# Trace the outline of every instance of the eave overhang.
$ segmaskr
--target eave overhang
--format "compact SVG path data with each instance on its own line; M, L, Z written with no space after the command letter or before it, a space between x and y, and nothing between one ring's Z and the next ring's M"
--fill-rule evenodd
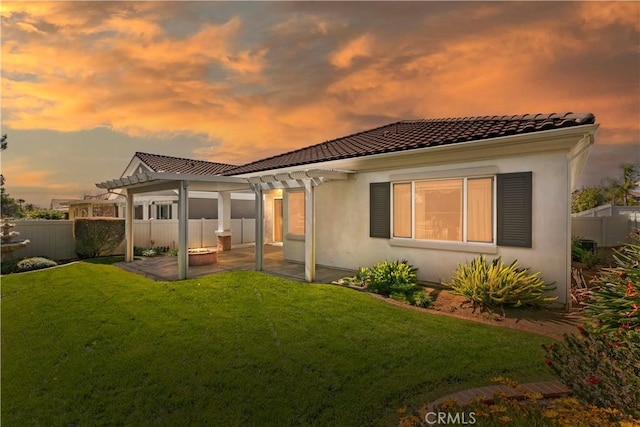
M175 189L184 181L189 183L190 190L201 191L245 191L251 188L246 178L221 176L217 175L210 176L204 175L180 174L153 172L144 172L133 175L109 180L94 184L99 188L105 189L111 191L117 189L124 189L131 193L136 194Z

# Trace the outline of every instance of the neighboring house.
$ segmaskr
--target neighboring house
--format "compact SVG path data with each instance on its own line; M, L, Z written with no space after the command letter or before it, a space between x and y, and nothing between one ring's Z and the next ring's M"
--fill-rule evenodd
M501 256L507 262L517 259L522 265L543 273L544 280L558 284L555 293L560 303L569 303L571 214L570 199L595 138L597 127L594 115L565 113L512 116L495 116L426 120L405 120L225 170L220 177L211 177L206 184L196 176L192 185L209 185L213 188L240 186L245 179L256 194L256 217L265 219L256 223L256 269L262 269L262 243L281 237L284 259L304 262L307 280L315 278L315 264L352 269L386 260L405 259L418 268L419 279L435 282L448 279L457 266L483 253L490 258ZM137 193L162 185L177 185L183 195L190 178L178 175L143 174L96 184L105 189L131 189ZM185 256L178 261L179 277L186 277L188 267ZM137 172L129 168L123 176Z
M217 175L237 166L226 164L140 152L136 152L120 177L124 177L146 172L205 175ZM177 207L178 194L176 190L166 190L140 195L135 198L134 219L177 219L178 212ZM126 200L119 190L77 201L70 201L70 218L99 216L116 217L124 218L124 212ZM189 219L218 219L218 194L214 192L191 192L189 202ZM253 193L232 193L231 198L231 218L255 218L255 205Z

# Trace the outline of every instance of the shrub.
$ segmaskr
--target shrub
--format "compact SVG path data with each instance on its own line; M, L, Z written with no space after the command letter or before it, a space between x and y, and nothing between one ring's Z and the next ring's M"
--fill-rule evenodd
M597 332L588 327L580 329L580 335L565 334L563 342L544 346L548 365L577 396L592 404L602 407L615 408L625 414L640 418L640 330L620 329L615 332Z
M28 258L22 260L17 263L17 269L22 272L42 269L52 267L57 265L56 262L46 258L40 257L34 257Z
M628 243L614 253L614 258L618 267L602 269L600 274L591 282L595 287L590 293L590 297L585 309L585 314L596 322L593 326L599 331L614 331L623 326L627 328L640 328L640 235L632 234L632 239L637 243Z
M511 306L516 307L524 305L534 305L554 302L557 298L544 295L549 291L556 288L551 284L545 284L540 277L540 273L529 274L528 269L519 267L517 260L506 266L499 257L488 263L483 255L476 258L467 264L460 264L449 282L442 283L450 289L452 294L459 295L470 299L475 307L480 306L484 307L495 306Z
M385 296L389 296L393 293L400 293L404 294L415 288L417 281L417 277L416 273L417 269L408 264L406 260L401 261L386 261L375 265L369 269L367 273L362 275L366 278L368 285L368 289L372 292L380 294Z
M177 256L178 254L178 249L177 249L173 248L175 249L170 249L166 251L166 256Z
M353 285L360 286L364 285L369 291L383 295L404 303L421 307L430 307L433 302L430 296L417 285L417 269L412 266L405 260L401 261L387 261L374 265L371 269L361 268L354 278L349 279L348 284Z
M4 275L17 272L19 270L18 269L17 265L19 261L16 259L5 257L4 256L0 263L0 274Z
M63 220L65 217L64 213L55 210L47 209L35 209L26 213L26 217L32 219L60 220Z
M596 286L590 293L590 300L584 311L588 321L579 336L565 335L563 342L545 347L548 365L574 393L592 404L615 408L627 414L640 418L640 313L640 291L638 287L640 280L640 234L634 233L631 237L634 242L626 244L614 256L617 267L604 269L592 283Z
M74 236L76 244L75 253L81 258L94 258L112 251L124 240L125 232L124 220L118 219L94 218L90 219L86 218L83 218L74 220Z
M157 255L156 251L153 249L149 249L142 251L142 256L147 257L152 257Z

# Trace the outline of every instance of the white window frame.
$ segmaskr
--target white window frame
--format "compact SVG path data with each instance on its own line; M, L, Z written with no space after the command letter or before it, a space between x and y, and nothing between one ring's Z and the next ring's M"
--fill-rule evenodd
M160 220L168 220L172 219L173 213L173 208L172 203L157 203L152 206L155 206L155 219ZM161 212L163 208L165 206L168 211L168 218L161 218Z
M397 178L404 178L391 181L391 202L390 217L391 237L389 241L392 246L427 248L493 254L497 253L497 173L475 174L459 176L448 173L438 177L430 175L422 177L418 174L409 174ZM462 214L462 241L433 240L425 239L416 239L415 186L416 182L448 180L459 179L463 181ZM492 242L482 242L468 241L467 207L468 203L468 179L482 179L485 178L492 178ZM407 184L411 184L411 238L403 237L395 237L394 222L395 184Z
M288 239L295 240L304 240L305 235L304 232L304 227L303 229L303 233L294 233L290 231L290 224L291 220L290 209L290 196L293 194L298 194L302 193L304 199L304 189L293 189L287 191L286 206L283 206L283 210L286 209L286 215L282 215L286 217L286 224L282 225L287 227L284 230L284 237ZM307 219L305 210L303 208L304 221L306 225Z

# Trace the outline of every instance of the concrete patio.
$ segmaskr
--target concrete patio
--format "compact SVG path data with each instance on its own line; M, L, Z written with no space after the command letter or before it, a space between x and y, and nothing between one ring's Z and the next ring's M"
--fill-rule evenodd
M218 252L218 262L210 265L190 266L188 272L188 277L192 278L215 273L238 270L255 270L255 247L252 245L243 247L236 247L229 251ZM144 257L131 262L122 262L114 264L123 269L155 280L168 281L178 281L178 272L177 257L166 256L148 257ZM282 246L264 245L264 251L263 272L302 281L305 281L305 265L301 263L283 260ZM347 270L326 267L317 265L315 283L329 283L335 280L354 274L355 272Z

